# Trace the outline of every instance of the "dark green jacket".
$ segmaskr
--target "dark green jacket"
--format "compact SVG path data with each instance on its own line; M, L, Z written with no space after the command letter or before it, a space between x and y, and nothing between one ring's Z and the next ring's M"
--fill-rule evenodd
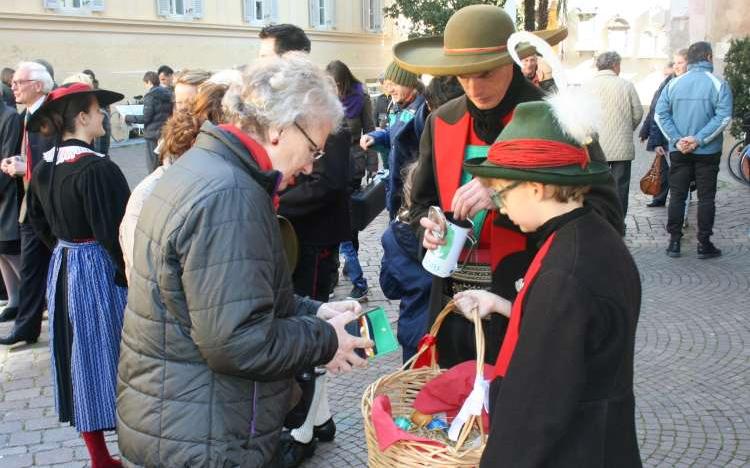
M267 467L274 453L285 415L295 402L296 388L292 378L301 369L329 362L338 344L333 327L313 315L320 303L296 298L293 291L271 196L277 180L277 172L261 172L243 145L231 134L206 122L194 146L167 171L145 203L135 232L133 265L122 337L117 398L119 450L128 465L211 467Z

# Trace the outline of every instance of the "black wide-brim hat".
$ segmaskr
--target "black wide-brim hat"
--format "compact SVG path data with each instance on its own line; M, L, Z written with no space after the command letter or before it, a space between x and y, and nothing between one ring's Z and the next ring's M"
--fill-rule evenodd
M63 112L65 104L73 97L77 96L92 95L97 99L100 107L106 107L125 98L123 94L107 90L99 89L93 89L90 85L83 83L70 83L72 84L63 85L55 89L48 94L42 105L31 117L27 125L28 130L34 132L39 131L41 124L48 115L55 113L59 113Z

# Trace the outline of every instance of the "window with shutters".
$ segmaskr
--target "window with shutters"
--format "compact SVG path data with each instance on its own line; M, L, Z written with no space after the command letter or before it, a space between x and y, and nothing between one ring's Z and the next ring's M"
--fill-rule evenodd
M180 19L195 19L203 17L203 4L204 0L157 0L157 9L158 15L171 18Z
M54 10L63 13L69 12L70 13L89 13L93 11L104 11L104 0L44 0L44 7L47 9Z
M314 28L319 29L335 29L335 0L309 0L310 25Z
M382 32L383 14L383 0L363 0L363 30L370 32Z
M278 21L278 0L244 0L244 20L248 23L258 26L264 26Z

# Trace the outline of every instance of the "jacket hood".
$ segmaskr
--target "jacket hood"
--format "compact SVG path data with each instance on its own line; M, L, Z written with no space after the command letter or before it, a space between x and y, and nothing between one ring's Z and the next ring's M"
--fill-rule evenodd
M713 72L714 68L712 63L707 61L702 61L691 64L688 65L688 71L695 70L699 70L704 71Z

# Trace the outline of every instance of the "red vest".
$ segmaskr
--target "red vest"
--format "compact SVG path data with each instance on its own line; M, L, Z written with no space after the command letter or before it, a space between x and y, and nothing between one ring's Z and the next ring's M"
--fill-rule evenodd
M433 133L433 150L434 164L441 208L445 211L450 211L451 203L454 195L460 184L466 146L470 143L479 143L478 138L474 133L471 116L468 111L456 123L450 124L437 116ZM487 217L480 238L480 247L489 248L490 254L489 262L493 270L502 259L511 254L526 250L526 235L504 227L494 226L495 211L491 211ZM504 125L512 119L512 112L501 119Z

